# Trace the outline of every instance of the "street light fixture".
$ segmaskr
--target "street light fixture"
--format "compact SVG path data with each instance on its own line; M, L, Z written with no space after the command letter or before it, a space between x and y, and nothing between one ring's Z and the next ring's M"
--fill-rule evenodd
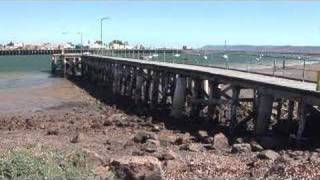
M104 20L108 20L111 18L108 17L104 17L100 19L100 37L101 45L103 45L103 32L102 34L103 30L103 22Z

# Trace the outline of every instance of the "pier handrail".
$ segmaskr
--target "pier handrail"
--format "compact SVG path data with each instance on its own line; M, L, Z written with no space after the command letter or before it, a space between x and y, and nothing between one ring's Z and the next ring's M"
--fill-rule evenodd
M161 61L180 64L190 64L202 66L207 66L225 69L237 70L238 71L253 73L285 78L295 80L310 82L317 82L317 71L318 73L317 64L320 68L320 57L299 54L267 53L262 54L250 52L235 52L229 51L225 52L219 51L208 53L202 50L174 50L167 52L163 49L141 50L123 49L119 50L105 49L104 50L96 51L92 54L107 56L128 58L155 61Z

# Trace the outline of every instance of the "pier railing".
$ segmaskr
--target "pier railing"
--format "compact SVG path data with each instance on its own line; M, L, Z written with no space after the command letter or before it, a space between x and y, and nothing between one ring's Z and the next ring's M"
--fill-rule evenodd
M208 52L197 50L159 49L137 50L128 49L115 50L106 50L98 50L93 53L98 55L138 59L152 61L156 61L173 63L192 64L202 66L208 66L254 73L286 78L291 79L312 82L317 82L317 73L320 69L320 57L309 56L298 54L260 53L262 54L255 53L237 52Z

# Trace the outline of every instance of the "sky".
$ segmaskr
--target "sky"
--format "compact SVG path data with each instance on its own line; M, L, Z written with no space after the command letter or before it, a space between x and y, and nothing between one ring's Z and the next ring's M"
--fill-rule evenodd
M56 1L33 1L0 1L0 43L5 43L9 41L35 43L51 42L56 43L69 41L80 44L80 32L82 32L84 42L100 40L100 18L107 16L111 19L103 22L103 41L107 42L116 39L127 41L131 44L140 43L150 46L160 46L175 47L185 45L196 47L207 45L223 45L225 40L231 45L303 45L320 46L320 1L218 1L182 1L146 1L78 1L74 0Z

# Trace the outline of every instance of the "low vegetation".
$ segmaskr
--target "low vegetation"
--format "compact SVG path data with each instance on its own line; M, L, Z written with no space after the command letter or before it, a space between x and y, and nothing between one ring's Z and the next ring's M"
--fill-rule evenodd
M77 149L68 150L64 152L48 148L46 148L42 147L33 147L24 149L4 151L0 153L0 179L19 179L23 178L34 179L44 179L51 178L55 177L59 179L68 179L72 178L87 179L94 176L93 169L93 163L91 163L86 154L81 151Z

